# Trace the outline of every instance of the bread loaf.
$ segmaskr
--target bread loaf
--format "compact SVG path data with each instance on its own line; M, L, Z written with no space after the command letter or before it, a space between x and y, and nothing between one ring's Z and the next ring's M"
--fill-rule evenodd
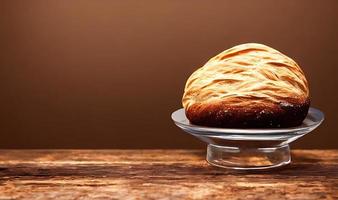
M182 102L187 117L192 124L215 127L242 128L265 128L291 127L300 125L306 116L310 105L308 83L303 72L297 63L289 57L274 49L265 45L254 43L249 43L236 46L224 51L211 59L202 67L196 70L188 79L185 86Z

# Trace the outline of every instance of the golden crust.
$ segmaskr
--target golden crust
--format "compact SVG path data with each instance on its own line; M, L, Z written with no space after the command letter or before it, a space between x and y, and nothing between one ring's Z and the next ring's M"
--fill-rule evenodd
M222 120L212 115L208 116L213 119L202 118L198 116L207 116L206 113L237 113L236 116L247 116L236 120L242 123L247 124L246 122L258 117L257 113L264 111L270 113L274 113L270 117L276 117L289 112L284 112L285 105L292 106L299 115L295 121L303 120L306 115L309 104L309 94L308 83L302 70L295 61L278 51L265 45L253 43L249 43L236 46L221 53L209 60L205 65L194 72L189 78L186 83L184 94L182 100L182 104L186 111L189 120L200 124L204 121L216 122L208 124L217 124L222 127L232 127L236 121L228 125L226 120ZM281 126L277 119L276 127ZM250 114L237 114L246 112ZM289 126L286 122L284 126Z

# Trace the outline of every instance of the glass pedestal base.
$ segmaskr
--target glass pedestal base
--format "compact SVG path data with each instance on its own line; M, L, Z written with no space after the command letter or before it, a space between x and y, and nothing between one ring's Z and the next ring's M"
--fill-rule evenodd
M182 108L172 113L172 118L176 125L186 132L194 136L208 144L207 155L207 161L212 165L225 168L244 170L255 170L275 168L289 164L291 162L291 158L289 144L315 129L324 121L324 114L319 110L314 108L310 108L307 115L302 124L296 127L284 128L272 128L250 129L223 128L199 126L190 123L190 122L185 115L185 110Z
M207 148L207 160L210 164L218 167L235 169L250 170L268 169L272 168L279 167L289 164L291 162L291 158L289 145L280 146L263 148L258 148L250 147L252 148L238 147L219 146L217 145L209 144Z

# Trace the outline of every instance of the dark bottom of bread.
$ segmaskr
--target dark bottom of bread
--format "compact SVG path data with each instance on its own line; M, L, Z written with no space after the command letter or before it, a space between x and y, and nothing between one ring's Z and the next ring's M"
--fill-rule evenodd
M186 111L186 115L189 120L192 124L211 127L230 128L282 128L300 126L307 115L310 103L308 100L304 103L300 104L284 103L274 104L271 106L265 107L267 106L252 105L245 107L230 107L225 105L221 103L217 104L201 105L193 105Z

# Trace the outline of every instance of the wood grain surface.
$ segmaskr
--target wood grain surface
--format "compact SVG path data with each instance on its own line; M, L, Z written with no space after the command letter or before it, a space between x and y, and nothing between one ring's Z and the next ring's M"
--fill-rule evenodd
M198 150L0 150L0 199L57 199L61 200L66 199L279 199L338 199L338 150L293 150L293 162L289 165L278 170L249 172L227 170L209 166L205 160L205 152Z

